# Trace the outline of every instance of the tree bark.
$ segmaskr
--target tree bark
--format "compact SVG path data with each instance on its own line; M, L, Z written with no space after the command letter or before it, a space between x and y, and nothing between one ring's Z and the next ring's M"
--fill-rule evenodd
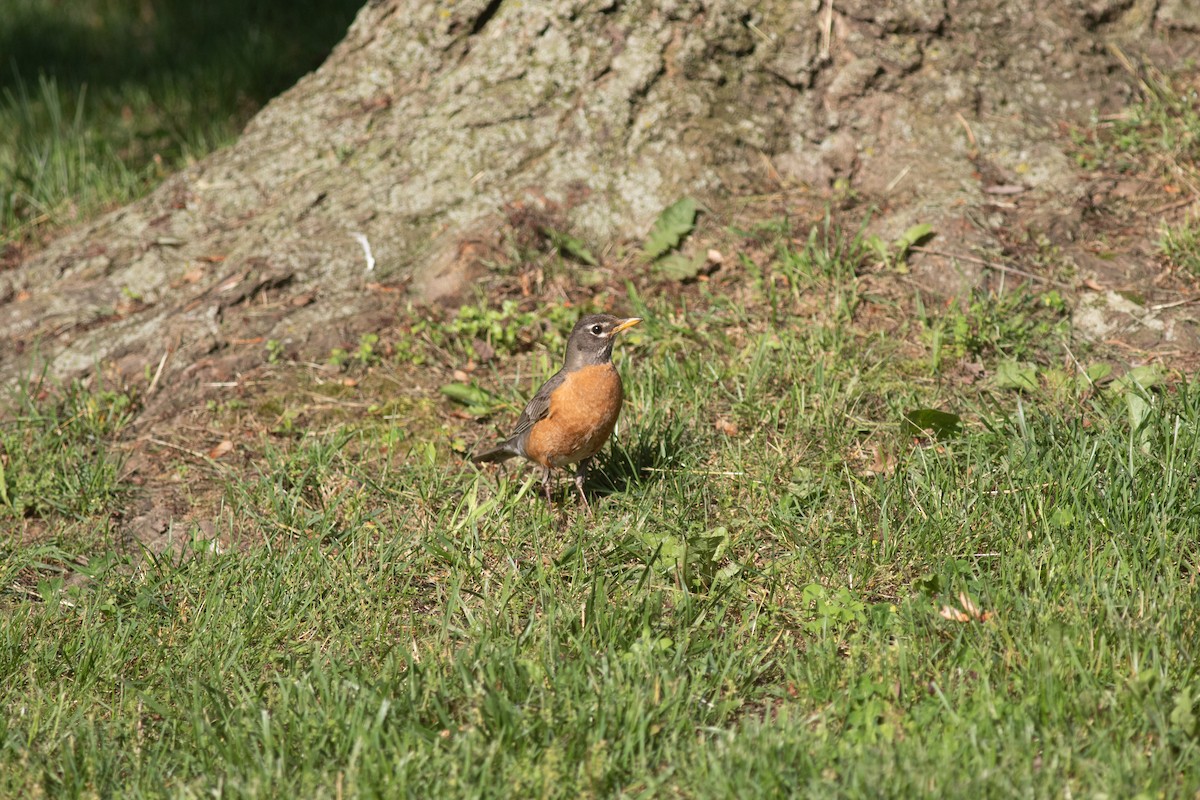
M598 244L641 237L664 206L689 193L716 207L732 196L765 189L821 196L839 178L883 212L876 218L886 234L919 220L979 240L990 234L969 221L988 201L986 182L1012 180L1071 205L1080 198L1078 175L1052 126L1129 96L1114 43L1130 49L1196 22L1179 3L1156 6L1130 0L976 0L924 0L896 5L864 0L693 0L685 2L638 0L462 0L454 3L384 0L368 4L324 65L262 110L235 145L170 178L153 195L74 230L0 279L0 383L13 379L37 352L60 375L76 375L110 362L129 374L165 362L164 381L199 379L202 361L245 336L303 340L313 329L374 309L368 284L399 284L417 300L454 299L482 268L472 243L489 240L508 222L507 206L526 198L555 205L572 231ZM370 273L356 232L365 236L376 263Z

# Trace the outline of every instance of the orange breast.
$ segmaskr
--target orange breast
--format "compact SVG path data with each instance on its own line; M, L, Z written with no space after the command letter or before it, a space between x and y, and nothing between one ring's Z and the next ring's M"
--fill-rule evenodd
M622 384L618 373L611 364L584 367L568 374L550 398L549 414L533 426L525 443L525 456L543 466L560 467L576 463L597 453L611 435L623 404Z

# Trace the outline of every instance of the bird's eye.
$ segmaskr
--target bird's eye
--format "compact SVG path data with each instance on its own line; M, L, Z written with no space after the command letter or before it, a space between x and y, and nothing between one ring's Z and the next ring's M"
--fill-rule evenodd
M600 324L595 324L590 329L593 334L598 336L602 333L603 329Z

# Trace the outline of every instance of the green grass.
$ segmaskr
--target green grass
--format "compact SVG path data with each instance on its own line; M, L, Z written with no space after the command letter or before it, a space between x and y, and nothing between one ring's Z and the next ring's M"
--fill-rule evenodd
M556 363L573 309L469 306L437 325L414 319L394 343L370 332L327 358L358 377L385 376L374 405L314 432L304 401L280 395L212 407L213 420L258 413L272 433L238 445L253 463L204 475L224 490L215 532L179 522L189 546L161 556L115 540L115 517L138 489L123 483L118 440L138 410L137 393L26 383L4 402L0 426L0 797L314 797L1191 796L1200 791L1198 631L1200 385L1145 369L1112 384L1065 323L1068 302L1053 292L1003 291L936 305L875 295L856 275L870 248L826 222L804 238L773 222L746 234L774 257L728 259L741 280L698 285L669 302L630 296L626 310L648 319L617 347L629 398L618 433L589 478L595 516L576 508L564 480L550 510L527 470L475 472L460 456L487 428L452 419L426 395L404 393L406 370L458 367L484 341L500 356L468 377L501 429ZM0 129L17 132L0 143L0 245L144 192L165 172L229 140L254 109L319 61L359 3L255 5L18 0L0 14ZM1167 176L1194 175L1194 91L1153 80L1141 104L1082 144L1080 158L1118 170L1155 158ZM962 433L916 437L903 420L922 408L947 411ZM288 376L284 347L267 342L263 361ZM1162 249L1177 264L1192 252L1181 232Z
M75 383L57 392L47 388L41 379L18 386L6 406L13 413L0 422L0 519L54 515L84 520L111 507L120 489L118 479L119 459L111 453L106 442L133 418L137 399L129 394L107 390L90 391Z
M1173 183L1176 193L1182 188L1193 193L1197 190L1195 165L1200 156L1200 89L1194 69L1171 76L1147 66L1137 80L1139 98L1119 113L1102 121L1096 118L1088 127L1076 130L1074 136L1078 149L1075 157L1081 166L1091 169L1103 167L1115 172L1143 175L1149 171Z
M1200 221L1193 218L1186 218L1178 225L1161 224L1158 242L1158 249L1163 258L1170 264L1193 275L1200 275Z
M925 329L951 326L957 311L912 322L907 336L868 330L854 321L863 299L847 257L861 251L825 228L759 270L757 301L747 306L704 286L684 302L630 300L647 323L618 347L629 398L618 436L590 478L595 517L573 507L565 480L550 510L527 471L476 473L439 441L382 435L404 421L363 420L326 435L267 439L258 468L227 475L222 531L242 540L236 551L217 550L197 531L185 557L123 558L94 552L84 585L38 584L41 600L10 592L0 638L0 795L552 797L939 796L1189 796L1200 788L1200 684L1195 673L1200 527L1195 465L1200 455L1200 387L1183 381L1161 390L1044 381L1024 394L949 383L950 355L935 363ZM946 407L965 419L962 435L933 442L903 433L903 414L917 407ZM512 379L509 359L476 380L517 403L543 374ZM977 299L981 320L1038 302ZM1001 342L972 354L991 369L1011 354ZM1050 346L1029 355L1044 380L1058 351ZM72 563L54 542L39 544L42 561ZM37 573L40 562L25 549L24 574ZM888 455L882 467L869 466L871 450Z
M117 0L7 0L0 16L0 130L7 132L0 140L0 245L25 239L41 227L73 221L146 192L169 172L231 141L256 109L319 64L342 35L361 3L356 0L254 3Z

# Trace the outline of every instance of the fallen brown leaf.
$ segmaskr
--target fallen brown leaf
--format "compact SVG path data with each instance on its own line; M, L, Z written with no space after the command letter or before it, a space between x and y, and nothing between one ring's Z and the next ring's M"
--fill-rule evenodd
M222 441L211 449L207 454L209 458L216 460L232 451L234 448L232 441L227 439Z
M877 444L873 444L870 449L872 456L871 462L867 465L866 470L869 473L889 475L895 470L897 461L894 455Z
M472 346L481 363L486 363L496 356L495 348L487 342L477 338L472 341Z
M938 614L944 618L958 623L979 622L986 622L994 615L990 612L982 611L964 591L958 594L959 609L949 605L943 605Z
M945 604L939 611L940 616L951 621L962 623L971 622L971 618L964 612Z

